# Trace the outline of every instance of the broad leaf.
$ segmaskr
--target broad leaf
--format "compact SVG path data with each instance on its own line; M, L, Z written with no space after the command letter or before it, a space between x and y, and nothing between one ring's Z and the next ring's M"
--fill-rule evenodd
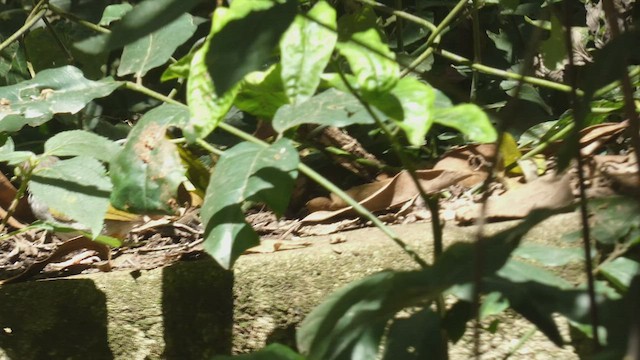
M201 2L201 0L146 0L138 4L123 17L122 20L115 24L110 34L102 34L90 37L77 43L76 47L84 52L92 54L104 53L122 47L127 44L131 43L167 25Z
M195 52L191 61L191 67L189 71L187 83L187 101L190 113L190 119L183 130L188 141L192 142L199 138L203 138L216 128L218 124L222 121L232 105L235 97L238 91L238 85L222 96L218 96L212 79L205 62L205 56L209 49L210 43L208 39L200 49ZM210 36L219 30L229 19L228 9L220 7L214 12Z
M333 89L330 89L322 93L301 104L291 105L283 105L275 114L273 120L273 126L275 130L281 133L290 128L306 123L341 127L353 124L366 124L373 123L374 120L358 100L357 98L350 94Z
M540 49L544 65L553 72L563 67L563 61L568 57L566 44L564 40L564 28L561 22L555 14L551 14L551 29L549 38L541 42Z
M10 86L0 88L0 99L4 99L0 107L0 132L14 132L20 130L24 125L37 126L51 119L54 114L61 113L68 113L75 114L83 108L93 99L103 97L108 95L121 85L109 77L100 81L87 80L77 68L70 66L66 66L61 68L45 70L37 74L34 79L26 81Z
M179 79L177 78L187 79L188 78L192 60L195 53L191 52L180 59L177 62L170 65L167 68L163 73L161 77L161 81L164 82L173 79Z
M209 41L210 45L206 52L205 62L213 81L217 95L221 96L234 87L246 74L260 69L272 55L273 50L279 42L281 36L293 21L296 13L297 1L291 0L274 1L266 0L238 0L231 3L224 25L211 33Z
M269 119L273 117L277 110L282 106L288 103L289 100L285 94L280 73L282 67L278 64L273 66L264 72L253 72L247 75L243 80L238 94L235 99L234 104L240 109L256 116Z
M430 309L427 308L410 316L409 318L394 319L387 336L387 341L384 352L383 360L406 360L431 359L445 359L447 349L443 346L441 329L442 323L439 315ZM370 360L376 357L369 357Z
M204 239L204 250L212 255L221 266L227 269L231 268L236 259L247 249L259 244L258 236L245 221L241 206L244 201L253 201L265 203L277 214L281 214L287 206L297 173L298 157L297 152L289 140L283 139L268 147L246 142L239 144L228 150L221 156L210 179L201 212L202 221L205 228Z
M398 311L409 306L414 306L435 298L453 285L471 282L477 269L475 261L476 245L469 243L456 243L448 248L434 265L420 271L404 272L385 271L351 283L331 295L305 318L297 334L297 342L299 350L310 359L323 359L330 360L339 355L338 350L348 347L361 333L385 319L389 319ZM485 257L481 274L488 276L494 273L504 265L515 247L517 247L522 236L535 225L551 214L547 211L535 211L522 223L483 240Z
M553 110L544 100L540 95L538 90L530 84L522 84L518 93L518 98L524 100L540 105L544 110L546 112L550 115L552 114ZM518 85L518 81L512 80L505 80L500 83L501 89L505 91L509 96L515 96Z
M156 31L125 46L122 55L120 64L118 68L118 76L122 76L132 74L136 77L143 77L149 70L162 65L166 63L175 51L177 47L181 45L193 35L196 29L196 25L193 17L189 14L183 14L172 22Z
M102 230L104 218L109 205L109 196L112 186L104 167L98 160L89 157L80 156L65 160L59 160L50 165L36 169L29 183L29 190L31 195L48 207L76 221L90 230L93 237L98 236Z
M313 96L320 82L320 78L329 61L337 39L337 33L329 29L336 29L336 12L326 1L320 1L306 14L309 18L298 15L293 23L285 33L280 43L281 61L282 67L281 74L287 95L293 104L303 102Z
M432 113L436 95L432 87L414 78L406 77L399 81L391 91L381 96L367 98L378 108L394 119L406 134L410 144L416 146L424 145L425 137L430 128L433 123Z
M29 73L27 67L27 61L24 49L20 46L20 42L15 41L0 51L0 86L6 86L15 84L27 79L29 79ZM10 33L4 31L0 31L0 42L4 42L5 38L11 35Z
M44 151L45 155L62 156L78 156L82 155L91 157L109 163L120 149L120 146L108 139L99 135L83 130L72 130L70 131L60 132L47 140L44 145Z
M634 197L612 197L608 198L595 199L589 202L590 213L592 213L593 225L592 235L599 243L611 245L617 242L624 241L631 232L640 228L640 206Z
M134 7L128 3L123 3L121 4L116 4L110 5L106 7L100 20L98 24L102 26L106 26L113 22L119 20L128 12Z
M296 353L296 352L285 346L277 343L272 343L260 350L252 353L233 356L216 356L211 360L304 360L304 357Z
M623 291L627 291L633 278L636 274L640 274L640 264L636 261L623 257L619 257L608 263L604 263L599 267L601 274L605 276L615 287Z
M188 120L188 110L183 106L164 104L146 113L131 131L124 147L115 157L111 164L110 173L114 188L111 198L111 202L116 208L135 213L161 213L174 214L178 206L177 197L177 188L184 179L185 171L176 145L169 141L166 136L166 131L169 126L180 126Z
M341 35L336 47L339 53L346 58L356 79L354 86L364 94L383 93L393 88L399 78L399 67L395 59L395 55L382 40L381 36L376 28L369 25L374 24L376 16L370 7L364 7L361 13L346 16L340 19L339 24Z
M529 244L521 246L514 251L514 255L529 260L533 260L543 265L552 267L565 265L571 262L575 262L584 261L584 251L580 248L560 248L543 245Z
M495 142L497 138L497 133L485 112L475 104L462 104L447 108L439 108L434 111L433 118L434 122L457 130L468 137L472 141L483 143L488 143Z
M0 162L6 162L10 165L15 165L26 161L36 155L30 151L15 151L15 145L12 138L7 136L6 134L0 134Z

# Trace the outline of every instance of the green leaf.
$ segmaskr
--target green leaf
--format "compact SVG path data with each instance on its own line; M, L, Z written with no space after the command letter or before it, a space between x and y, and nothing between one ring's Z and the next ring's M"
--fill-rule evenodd
M115 4L107 6L104 11L102 17L99 22L99 25L103 26L107 26L112 22L119 20L128 12L133 9L132 5L128 3L123 3L121 4Z
M631 283L631 281L635 275L640 273L640 264L636 261L623 257L619 257L610 262L604 263L599 267L601 274L607 278L615 287L623 291L627 291Z
M433 117L434 122L457 130L468 137L472 141L483 143L488 143L495 142L497 138L497 133L485 112L475 104L461 104L448 108L436 108Z
M273 117L277 110L282 106L288 103L289 100L285 94L280 73L282 67L278 64L271 67L266 72L253 72L247 75L242 82L239 92L235 99L234 104L240 109L256 116L269 119Z
M295 21L284 34L280 42L282 72L281 70L282 81L285 85L285 91L290 100L294 104L303 102L313 96L320 82L320 78L329 61L337 40L337 33L329 29L336 29L336 12L326 1L319 1L306 15L315 21L310 20L300 15L296 16Z
M444 329L445 329L450 340L454 343L460 340L466 330L468 321L472 319L474 316L472 303L468 301L460 299L449 309L447 311L442 324Z
M81 110L88 103L96 98L107 96L121 84L109 78L98 81L87 80L77 68L70 66L65 66L60 68L45 70L37 74L34 79L17 84L0 88L0 98L4 99L0 109L0 132L14 132L20 130L24 125L37 126L51 119L54 114L61 113L69 113L74 114Z
M273 50L279 42L281 36L293 21L297 10L297 1L291 0L276 1L266 0L236 0L232 2L226 17L227 21L217 29L210 34L210 46L206 52L206 65L215 85L215 90L218 96L223 94L232 89L246 74L260 69L272 55Z
M331 295L305 318L297 334L297 342L299 350L310 359L323 359L330 360L339 355L338 350L348 347L357 336L371 326L384 319L389 319L400 310L409 306L415 306L438 296L453 285L471 282L477 269L475 262L475 244L467 243L456 243L448 248L434 265L423 270L408 272L384 271L351 283ZM485 256L482 273L488 276L494 273L504 265L515 247L517 247L522 236L538 223L552 213L548 211L533 211L524 222L484 240Z
M166 131L169 126L179 126L185 123L189 116L186 108L178 105L163 104L145 114L131 131L124 147L114 158L111 163L110 175L114 186L114 190L111 196L111 201L114 207L134 213L151 213L174 214L178 206L177 195L177 188L185 177L185 171L176 145L169 141L166 136Z
M253 201L265 203L278 215L286 209L297 173L298 157L297 152L289 140L282 139L268 147L246 142L241 143L226 151L220 158L210 179L201 212L202 223L205 228L204 239L204 250L214 257L219 264L226 269L231 268L236 259L247 249L259 244L258 236L245 221L241 206L244 201Z
M392 324L389 329L387 337L387 342L384 351L383 360L406 360L431 359L441 359L445 358L446 349L443 348L441 338L441 320L439 315L430 309L426 308L416 313L407 318L394 319ZM376 357L369 357L370 360Z
M36 155L30 151L15 151L15 146L12 138L7 136L6 134L0 134L0 162L6 162L10 165L15 165L23 162L28 160Z
M102 230L104 218L109 204L109 197L112 187L103 165L97 160L91 157L79 156L70 159L57 161L49 166L37 168L34 172L29 184L29 190L33 197L48 207L76 221L90 230L93 237L98 236Z
M552 12L551 17L551 29L549 38L541 43L540 49L545 67L553 71L562 68L564 60L568 58L567 49L564 39L564 29L560 20Z
M243 354L234 356L216 356L211 360L304 360L305 358L289 348L283 345L276 343L268 345L259 351L247 354Z
M498 275L515 283L522 282L531 281L559 288L567 289L574 287L571 283L543 268L516 260L510 260L503 268L498 271Z
M552 114L553 110L544 100L540 95L538 90L534 87L529 84L522 84L520 90L518 94L518 98L524 100L532 102L540 106L550 115ZM509 96L516 96L516 90L518 85L518 81L510 80L505 80L500 83L501 89L505 91Z
M367 124L374 123L374 119L369 114L355 96L334 89L330 89L322 93L301 104L287 105L280 107L274 116L272 125L275 130L281 133L290 128L306 123L341 127L353 124Z
M420 146L424 144L426 135L433 123L432 114L436 95L432 87L414 78L406 77L400 80L390 92L381 96L366 98L379 109L398 122L398 124L406 134L410 144L414 146Z
M70 131L60 132L47 140L44 145L44 151L45 155L62 156L78 156L82 155L91 157L109 163L116 153L120 150L120 146L108 139L99 135L83 130L72 130Z
M213 131L224 118L232 105L240 86L236 86L221 97L216 94L213 82L205 64L205 55L209 46L209 42L205 42L202 48L196 51L193 56L187 82L187 101L190 113L190 121L183 127L184 134L188 141L192 142L199 138L203 138ZM225 8L218 8L214 13L212 24L212 32L224 20Z
M200 0L147 0L138 4L123 17L121 21L117 22L112 29L111 34L102 34L90 37L75 44L75 47L86 53L93 54L105 53L133 42L169 24L201 2Z
M122 76L132 74L138 78L144 76L149 70L162 65L166 63L178 47L190 38L194 33L197 27L194 22L194 18L189 14L183 14L172 22L152 33L133 42L126 45L123 51L120 64L117 72L118 76Z
M533 260L545 266L553 267L566 265L571 262L577 262L584 261L584 251L580 248L561 248L544 245L529 244L523 245L514 251L514 255L529 260Z
M392 89L395 85L399 78L399 67L395 59L395 55L383 41L381 36L377 29L371 26L375 21L376 15L370 7L364 7L361 13L342 17L339 22L339 26L341 35L336 47L339 53L346 58L357 81L353 86L364 94L370 94L383 93Z
M181 58L177 62L170 65L167 68L163 73L161 77L161 81L163 82L174 79L178 79L180 78L184 79L188 78L191 65L194 54L195 53L191 52L190 53Z
M508 300L503 297L499 292L491 292L482 299L482 303L479 310L480 314L480 319L485 319L490 316L497 315L501 313L506 310L509 306Z
M634 230L640 228L640 206L635 198L627 197L612 197L608 198L594 199L588 203L592 217L592 235L599 243L611 245L621 241L625 241L629 234Z
M29 79L29 74L27 66L27 61L24 49L20 46L20 42L15 41L0 51L0 86L6 86L15 84L27 79ZM4 31L0 31L0 43L4 41L7 37L12 34L8 34Z

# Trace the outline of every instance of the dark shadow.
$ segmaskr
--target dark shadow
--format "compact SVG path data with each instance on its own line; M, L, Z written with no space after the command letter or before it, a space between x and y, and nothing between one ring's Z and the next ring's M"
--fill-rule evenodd
M163 288L162 303L164 326L165 351L163 355L163 359L178 359L182 360L197 359L208 359L215 355L227 355L231 354L233 315L233 272L225 270L218 266L210 257L205 260L178 262L163 269Z
M0 286L0 350L10 359L114 359L108 343L106 298L103 292L97 289L93 281L86 279L62 280L45 281L37 283L23 283Z

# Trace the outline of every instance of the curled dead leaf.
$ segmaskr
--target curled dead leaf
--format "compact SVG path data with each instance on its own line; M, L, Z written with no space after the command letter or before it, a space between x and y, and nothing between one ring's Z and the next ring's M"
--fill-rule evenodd
M370 211L378 211L393 208L401 205L415 197L419 192L409 172L405 170L399 173L393 178L355 187L347 191L349 195ZM427 170L416 171L419 183L426 194L435 194L452 185L458 183L472 174L456 171L431 169ZM320 209L313 212L303 219L302 222L322 222L340 216L356 215L355 210L332 193L329 206L329 210ZM322 204L328 204L325 199Z

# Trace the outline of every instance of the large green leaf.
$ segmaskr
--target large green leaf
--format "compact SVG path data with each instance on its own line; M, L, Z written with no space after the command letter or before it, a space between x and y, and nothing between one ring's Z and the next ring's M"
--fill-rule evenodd
M239 86L235 87L222 96L218 96L212 79L207 67L205 60L206 54L209 50L210 42L206 40L202 47L194 53L191 62L191 67L188 74L187 87L187 101L190 113L190 120L183 129L186 139L191 142L206 136L217 127L232 106L235 97L238 91ZM227 8L220 7L214 12L211 31L209 37L220 29L230 18L229 12Z
M352 85L365 94L386 92L394 87L399 78L399 67L395 59L395 55L383 41L379 31L374 27L376 15L370 7L364 7L362 12L342 17L339 22L339 26L341 35L336 47L339 53L346 58L353 73L356 77L356 83Z
M400 80L393 89L387 93L380 96L366 98L393 119L397 121L399 125L406 134L411 145L418 146L424 145L425 137L430 128L433 123L432 113L436 95L432 87L414 78L406 77Z
M623 291L627 291L633 278L636 274L640 274L640 263L625 257L619 257L610 262L600 265L600 273L615 285L615 287Z
M0 88L0 98L4 99L0 107L0 132L14 132L20 130L24 125L37 126L51 119L54 114L61 113L76 113L93 99L107 96L121 84L109 78L99 81L92 81L84 78L81 71L71 65L59 68L45 70L37 74L34 79L26 81L13 85Z
M564 40L564 32L565 30L562 23L555 14L551 14L551 29L549 38L543 41L540 46L543 61L545 66L549 69L553 71L560 69L564 66L564 62L568 55L566 44Z
M204 239L204 250L212 255L221 266L227 269L231 268L236 259L247 249L259 244L257 233L245 221L241 206L244 201L255 201L264 203L278 214L282 213L287 206L297 173L298 157L297 152L289 140L283 139L267 147L246 142L239 144L228 150L221 156L210 179L201 212L202 221L205 228Z
M72 130L59 133L48 139L44 145L44 151L46 155L61 156L78 156L82 155L91 157L109 163L120 149L120 146L108 139L99 135L83 130Z
M226 21L223 26L212 32L209 39L210 45L206 53L206 64L215 85L215 90L219 97L234 87L246 74L260 69L269 59L281 36L293 21L297 10L297 0L282 0L278 1L264 0L236 0L231 3Z
M337 39L337 33L329 29L336 29L336 12L326 1L320 1L308 12L307 16L315 21L310 20L305 17L298 15L293 23L284 34L280 43L281 60L282 68L281 74L287 95L293 104L303 102L313 96L320 82L320 77L329 61Z
M177 189L179 185L185 178L185 170L176 146L166 138L166 131L169 126L179 126L185 123L189 116L188 111L184 106L164 104L146 113L131 131L127 139L126 145L115 157L111 163L110 173L114 188L111 198L112 204L117 208L136 213L163 213L174 214L178 206L177 198Z
M304 123L308 123L341 127L353 124L366 124L373 123L374 120L358 100L357 98L350 94L339 91L335 89L330 89L322 93L313 97L304 103L292 105L285 105L279 108L273 119L273 126L276 131L281 132Z
M74 220L89 229L94 237L98 236L102 230L104 217L109 205L109 196L112 186L104 167L98 160L90 157L79 156L70 159L57 161L47 166L38 168L34 172L29 184L29 190L32 196L49 208Z
M469 243L456 243L448 248L434 265L420 271L405 272L385 271L351 283L331 295L305 318L297 334L297 341L299 350L310 359L330 360L338 357L340 349L344 349L369 327L376 325L382 320L391 318L397 311L409 306L414 306L435 298L453 285L471 282L478 268L475 261L476 245ZM522 223L483 240L485 258L483 262L482 274L489 277L504 265L515 247L517 247L522 236L551 213L547 211L535 211Z
M194 18L189 14L184 14L160 29L125 46L122 55L120 64L118 68L118 76L122 76L132 74L136 77L143 77L149 70L162 65L166 63L172 55L178 46L182 45L186 41L193 35L197 27L194 22Z
M134 7L128 3L123 3L121 4L116 4L110 5L105 8L102 16L98 24L102 26L106 26L113 22L119 20L128 12Z
M593 226L592 235L601 244L612 245L618 242L623 241L631 234L640 228L640 206L635 198L629 197L612 197L608 198L595 199L589 202L590 213L592 213Z
M427 308L412 315L408 318L394 319L387 336L387 342L385 347L383 360L399 360L438 359L446 359L446 349L443 345L442 338L442 322L440 316L431 309Z
M282 67L278 64L271 67L266 71L262 72L253 72L247 75L243 80L238 94L235 99L234 104L240 109L256 116L268 119L272 118L278 109L283 105L288 104L289 100L285 94L280 73Z
M433 115L433 121L439 124L456 129L466 136L472 141L483 143L488 143L495 142L497 138L497 132L484 111L475 104L461 104L453 107L445 108L436 108Z
M113 28L110 34L102 34L90 37L77 43L76 47L84 52L94 54L103 53L116 49L133 42L169 24L202 1L200 0L147 0L138 4L123 17L121 21L117 22Z
M5 134L0 134L0 162L6 162L10 165L15 165L26 161L35 155L32 151L15 151L15 145L13 139Z
M580 248L561 248L543 245L527 244L520 247L514 251L514 255L526 259L535 261L545 266L550 266L552 267L565 265L571 262L575 262L584 261L584 251Z
M233 356L216 356L211 360L304 360L304 357L296 353L296 352L285 346L277 343L272 343L260 350L252 353Z
M15 41L0 51L0 86L13 85L29 78L29 73L27 67L27 61L24 49L20 46L20 42ZM11 34L8 34L4 31L0 31L0 42L2 42Z

